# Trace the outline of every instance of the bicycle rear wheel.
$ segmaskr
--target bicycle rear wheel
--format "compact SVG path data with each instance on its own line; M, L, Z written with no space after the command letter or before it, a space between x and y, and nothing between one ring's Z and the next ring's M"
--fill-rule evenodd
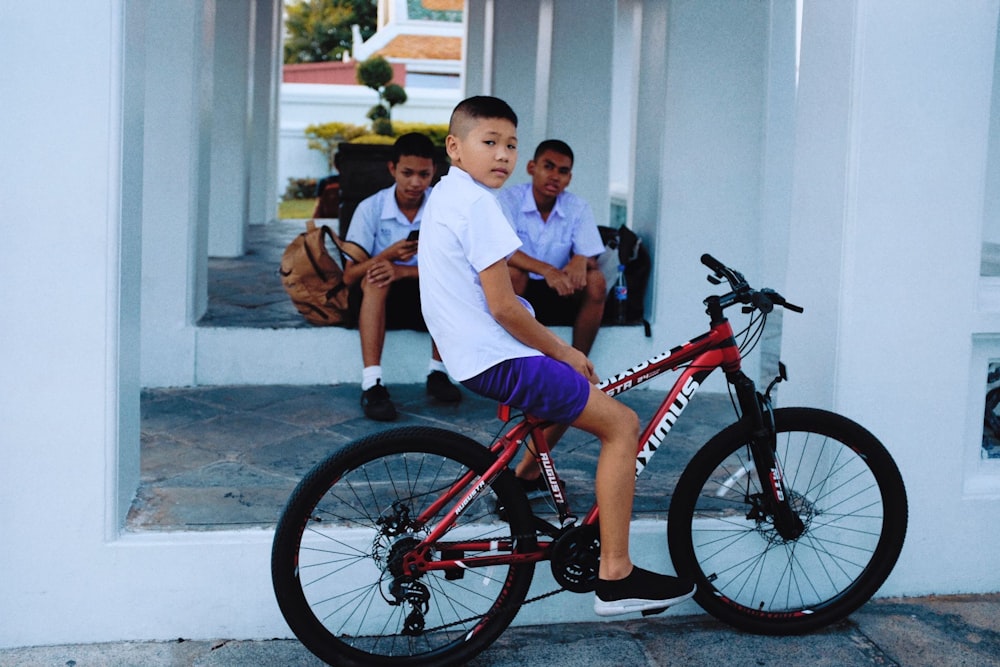
M496 458L485 448L459 434L432 428L408 427L381 432L347 445L313 468L295 489L278 523L272 548L272 581L279 606L292 631L309 650L328 663L340 665L439 665L463 663L487 647L511 622L527 594L535 565L499 563L488 566L427 571L414 577L403 573L403 559L462 498L443 504L424 522L418 518L460 478L472 471L466 491L472 489ZM465 508L445 538L451 542L480 542L479 551L450 552L445 544L434 546L429 554L432 561L527 553L537 548L527 500L507 471ZM500 522L494 513L497 498L507 509L509 523Z
M907 503L903 481L894 462L881 443L863 427L842 416L813 408L787 408L774 411L777 435L776 454L793 507L806 526L803 534L787 541L774 528L773 518L762 509L760 481L750 454L748 430L739 423L724 429L694 456L679 480L669 510L668 539L672 560L679 573L693 577L697 584L696 602L718 619L750 632L777 635L808 632L844 618L867 601L887 579L902 549L907 523Z

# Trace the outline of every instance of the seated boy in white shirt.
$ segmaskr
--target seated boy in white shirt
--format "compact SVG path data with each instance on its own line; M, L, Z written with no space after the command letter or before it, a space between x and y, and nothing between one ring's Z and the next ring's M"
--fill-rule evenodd
M693 597L695 587L691 581L655 573L633 566L629 554L629 532L635 483L635 457L640 420L633 411L596 388L597 377L589 359L538 322L514 292L506 260L521 244L498 204L494 190L502 186L512 172L517 157L516 114L503 100L479 95L462 101L453 112L446 144L452 167L430 195L422 224L420 285L425 321L452 376L473 391L539 417L572 425L597 436L602 441L596 476L596 493L600 514L601 554L594 609L600 616L663 608Z
M358 320L363 362L361 404L365 415L372 420L393 421L398 413L382 378L382 354L387 329L408 329L426 331L420 308L420 295L418 289L418 242L414 237L418 231L434 172L434 146L428 137L419 133L407 133L396 139L392 159L387 166L395 183L363 200L357 207L345 239L366 252L364 259L345 261L344 280L351 287L349 303ZM449 380L433 338L427 380L427 392L439 401L454 403L461 400L461 393Z
M602 320L609 289L596 259L605 249L590 206L584 199L566 190L572 179L574 155L570 146L561 140L549 139L540 143L526 166L532 181L504 188L497 198L523 245L507 260L516 294L524 297L533 305L538 321L548 326L572 326L572 345L589 355Z

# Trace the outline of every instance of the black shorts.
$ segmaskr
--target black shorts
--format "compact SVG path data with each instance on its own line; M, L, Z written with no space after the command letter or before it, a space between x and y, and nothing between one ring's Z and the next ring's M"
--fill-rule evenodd
M405 279L392 282L389 287L390 291L386 303L386 330L398 330L405 329L426 332L427 328L422 315L419 288L419 281L415 279ZM363 292L359 282L350 288L349 299L349 310L357 320L363 298Z
M581 291L565 297L561 296L543 280L529 280L524 296L534 308L536 319L545 326L572 326L575 322L582 298Z

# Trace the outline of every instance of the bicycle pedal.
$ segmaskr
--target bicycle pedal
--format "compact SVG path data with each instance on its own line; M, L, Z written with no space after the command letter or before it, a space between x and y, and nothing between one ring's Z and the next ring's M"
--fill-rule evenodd
M649 616L661 613L667 610L668 607L659 607L661 608L647 609L642 611L641 613L643 617Z

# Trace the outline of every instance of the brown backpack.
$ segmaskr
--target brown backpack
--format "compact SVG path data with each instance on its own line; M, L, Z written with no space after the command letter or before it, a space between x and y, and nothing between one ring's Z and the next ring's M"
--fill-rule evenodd
M297 236L287 247L283 254L279 270L283 286L297 309L307 321L314 325L325 326L337 325L349 327L357 324L349 311L348 302L349 287L343 281L344 260L367 255L361 247L341 240L327 225L317 227L312 219L306 223L307 231ZM331 256L326 244L328 237L337 249L337 260ZM350 247L352 252L348 253L345 247Z

